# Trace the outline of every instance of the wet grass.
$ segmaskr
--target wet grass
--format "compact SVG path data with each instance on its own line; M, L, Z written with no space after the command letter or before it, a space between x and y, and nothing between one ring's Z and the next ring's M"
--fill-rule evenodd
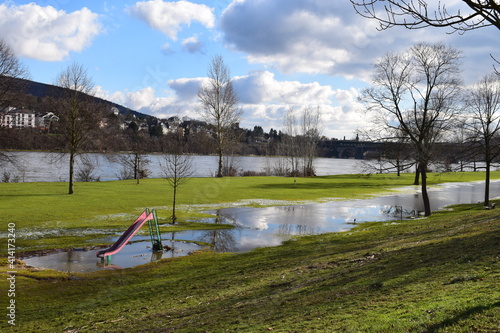
M277 247L263 248L244 254L215 254L203 251L187 257L169 259L128 269L80 274L71 274L25 268L19 268L16 280L16 299L17 309L16 326L9 329L13 332L279 332L498 332L500 328L500 290L497 285L500 278L500 210L485 210L477 205L460 205L449 211L438 212L429 218L394 223L380 222L365 223L347 232L302 237ZM7 279L0 279L0 290L6 291ZM0 327L7 327L5 320Z

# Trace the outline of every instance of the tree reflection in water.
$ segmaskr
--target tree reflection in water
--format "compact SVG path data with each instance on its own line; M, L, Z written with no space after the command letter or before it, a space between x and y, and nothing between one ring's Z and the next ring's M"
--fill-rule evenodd
M279 224L278 227L277 231L276 236L286 236L288 237L296 235L311 235L320 233L320 229L321 228L302 225L284 224Z
M401 220L406 218L417 217L419 216L419 212L416 209L410 210L405 209L401 206L385 206L380 210L381 214L383 214L387 216L391 216L396 218L400 218Z
M236 244L236 240L233 234L233 229L220 229L218 230L212 230L206 231L201 235L200 240L206 243L210 244L213 251L221 253L224 252L234 252L238 251ZM239 225L235 219L224 216L220 214L220 210L217 210L214 220L214 224L224 224Z

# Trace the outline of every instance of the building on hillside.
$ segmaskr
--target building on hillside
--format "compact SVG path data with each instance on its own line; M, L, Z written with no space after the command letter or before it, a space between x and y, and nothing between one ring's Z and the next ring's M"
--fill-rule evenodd
M51 128L53 123L59 121L59 117L57 116L52 112L49 112L43 115L37 115L37 126L41 129L50 131Z
M10 128L37 128L37 119L35 112L31 110L25 109L18 109L10 107L0 111L0 126Z
M0 127L15 128L39 128L44 130L50 128L52 123L59 121L59 117L52 112L50 112L43 114L36 113L35 111L21 108L8 107L0 111Z

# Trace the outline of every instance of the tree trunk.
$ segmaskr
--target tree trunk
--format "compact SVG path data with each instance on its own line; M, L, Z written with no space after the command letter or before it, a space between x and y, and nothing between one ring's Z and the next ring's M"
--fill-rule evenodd
M427 184L426 169L427 165L422 163L420 166L421 171L420 171L422 182L421 188L422 192L422 196L424 205L424 216L427 216L426 217L431 215L431 211L430 202L427 190Z
M223 177L223 150L221 149L219 149L219 155L218 168L217 177Z
M490 182L490 167L491 167L489 159L487 159L486 162L486 172L485 183L484 202L484 206L487 207L489 206L489 200Z
M176 215L176 198L177 184L174 184L173 189L173 197L172 214L172 224L175 224L177 218Z
M416 167L415 177L413 185L419 185L420 183L419 184L420 174L420 166L418 163Z
M139 176L139 163L140 163L139 159L139 155L137 152L134 157L134 178L136 179L136 183L138 184L140 183Z
M69 171L69 189L68 194L72 194L74 193L73 188L74 168L75 155L74 152L70 152L70 156Z

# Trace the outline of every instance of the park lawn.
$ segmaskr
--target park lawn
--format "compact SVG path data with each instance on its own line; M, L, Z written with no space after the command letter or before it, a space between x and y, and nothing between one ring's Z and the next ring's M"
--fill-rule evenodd
M121 230L125 230L145 208L157 209L160 223L167 223L171 215L172 191L165 179L144 179L138 184L133 180L83 183L76 183L74 195L67 195L67 183L0 183L0 213L5 224L15 223L18 234L17 245L21 251L25 251L102 245L100 239L106 238ZM253 177L193 178L184 186L179 188L177 203L178 226L162 226L163 231L176 231L172 229L200 229L220 228L220 225L193 223L189 221L205 216L202 212L207 209L237 205L261 206L282 204L291 202L362 198L392 191L395 187L408 186L413 182L413 174L403 174L399 177L392 174L378 174L374 175L343 175L305 178L273 177ZM429 174L428 181L430 185L447 182L480 181L484 179L484 172L469 172L465 173L443 173ZM492 178L500 178L500 172L492 172Z
M167 259L129 269L88 273L67 273L18 267L16 275L16 326L9 326L5 318L0 324L0 330L9 332L299 332L499 332L500 325L500 209L486 210L478 204L456 206L453 210L437 212L429 218L395 222L376 222L364 223L347 232L300 237L275 247L263 248L243 254L218 254L202 251L186 257ZM4 294L8 287L4 277L0 282L0 289Z

